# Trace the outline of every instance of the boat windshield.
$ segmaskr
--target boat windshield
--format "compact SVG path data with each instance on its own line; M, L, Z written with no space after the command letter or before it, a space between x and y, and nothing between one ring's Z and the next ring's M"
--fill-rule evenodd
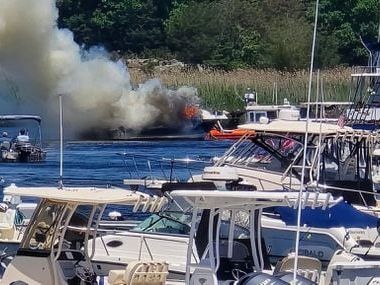
M233 150L226 153L226 155L217 163L222 166L223 164L248 168L261 168L276 171L284 171L292 160L294 159L302 149L302 145L298 141L291 138L287 138L280 136L263 136L258 139L248 140L241 142L238 146L234 146Z
M190 227L191 215L178 212L164 212L162 213L154 214L149 217L143 221L133 229L133 231L146 232L171 233L174 234L188 235L190 231Z
M190 235L191 213L175 212L162 212L164 213L154 214L149 217L136 226L132 231L145 232L165 233L185 235ZM235 225L234 232L236 239L243 239L249 237L249 230L243 226ZM229 230L229 221L227 216L222 218L220 230L220 238L228 238Z
M28 230L27 237L23 241L20 247L26 249L41 250L50 251L55 242L53 239L58 227L62 224L67 216L68 211L65 211L66 203L61 203L44 200L38 209L38 213L36 213L34 222Z

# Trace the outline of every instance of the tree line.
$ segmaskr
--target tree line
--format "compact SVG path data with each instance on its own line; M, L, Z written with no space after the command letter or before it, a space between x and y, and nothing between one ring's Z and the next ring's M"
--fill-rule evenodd
M57 0L59 15L58 26L72 30L76 41L85 47L100 45L119 56L137 57L176 58L189 64L202 64L223 69L246 68L273 68L285 70L293 70L307 67L310 60L310 54L315 5L315 0L132 0ZM380 7L380 0L320 0L320 10L317 40L317 64L320 69L340 65L351 65L366 64L367 53L360 41L376 41L379 33Z

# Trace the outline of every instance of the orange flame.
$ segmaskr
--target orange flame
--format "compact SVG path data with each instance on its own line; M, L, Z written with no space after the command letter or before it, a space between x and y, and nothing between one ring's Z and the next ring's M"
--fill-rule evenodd
M199 108L197 106L193 105L188 105L184 108L183 113L184 118L189 119L193 119L199 115Z

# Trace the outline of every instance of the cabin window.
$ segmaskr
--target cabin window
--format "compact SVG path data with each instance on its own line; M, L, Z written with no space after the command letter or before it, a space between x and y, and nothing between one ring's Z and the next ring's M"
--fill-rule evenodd
M263 117L267 117L267 116L266 112L256 112L255 115L255 122L260 122L260 118Z
M249 117L249 122L255 122L255 113L254 112L250 112L248 113Z

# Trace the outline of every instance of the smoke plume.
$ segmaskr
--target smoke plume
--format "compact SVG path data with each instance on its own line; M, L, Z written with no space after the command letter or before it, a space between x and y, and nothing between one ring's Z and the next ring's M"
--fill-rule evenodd
M169 90L162 85L159 80L150 80L143 84L137 89L133 90L131 85L130 76L124 63L111 61L106 51L95 47L84 51L74 42L72 32L66 29L59 29L57 25L58 11L53 0L40 0L31 2L23 0L0 0L0 113L32 113L42 115L45 122L56 122L58 105L57 94L64 94L65 112L65 121L72 135L88 132L92 130L108 130L120 128L138 133L142 130L154 126L178 127L181 123L182 117L182 111L187 105L196 103L198 99L194 88L184 87L174 90Z

